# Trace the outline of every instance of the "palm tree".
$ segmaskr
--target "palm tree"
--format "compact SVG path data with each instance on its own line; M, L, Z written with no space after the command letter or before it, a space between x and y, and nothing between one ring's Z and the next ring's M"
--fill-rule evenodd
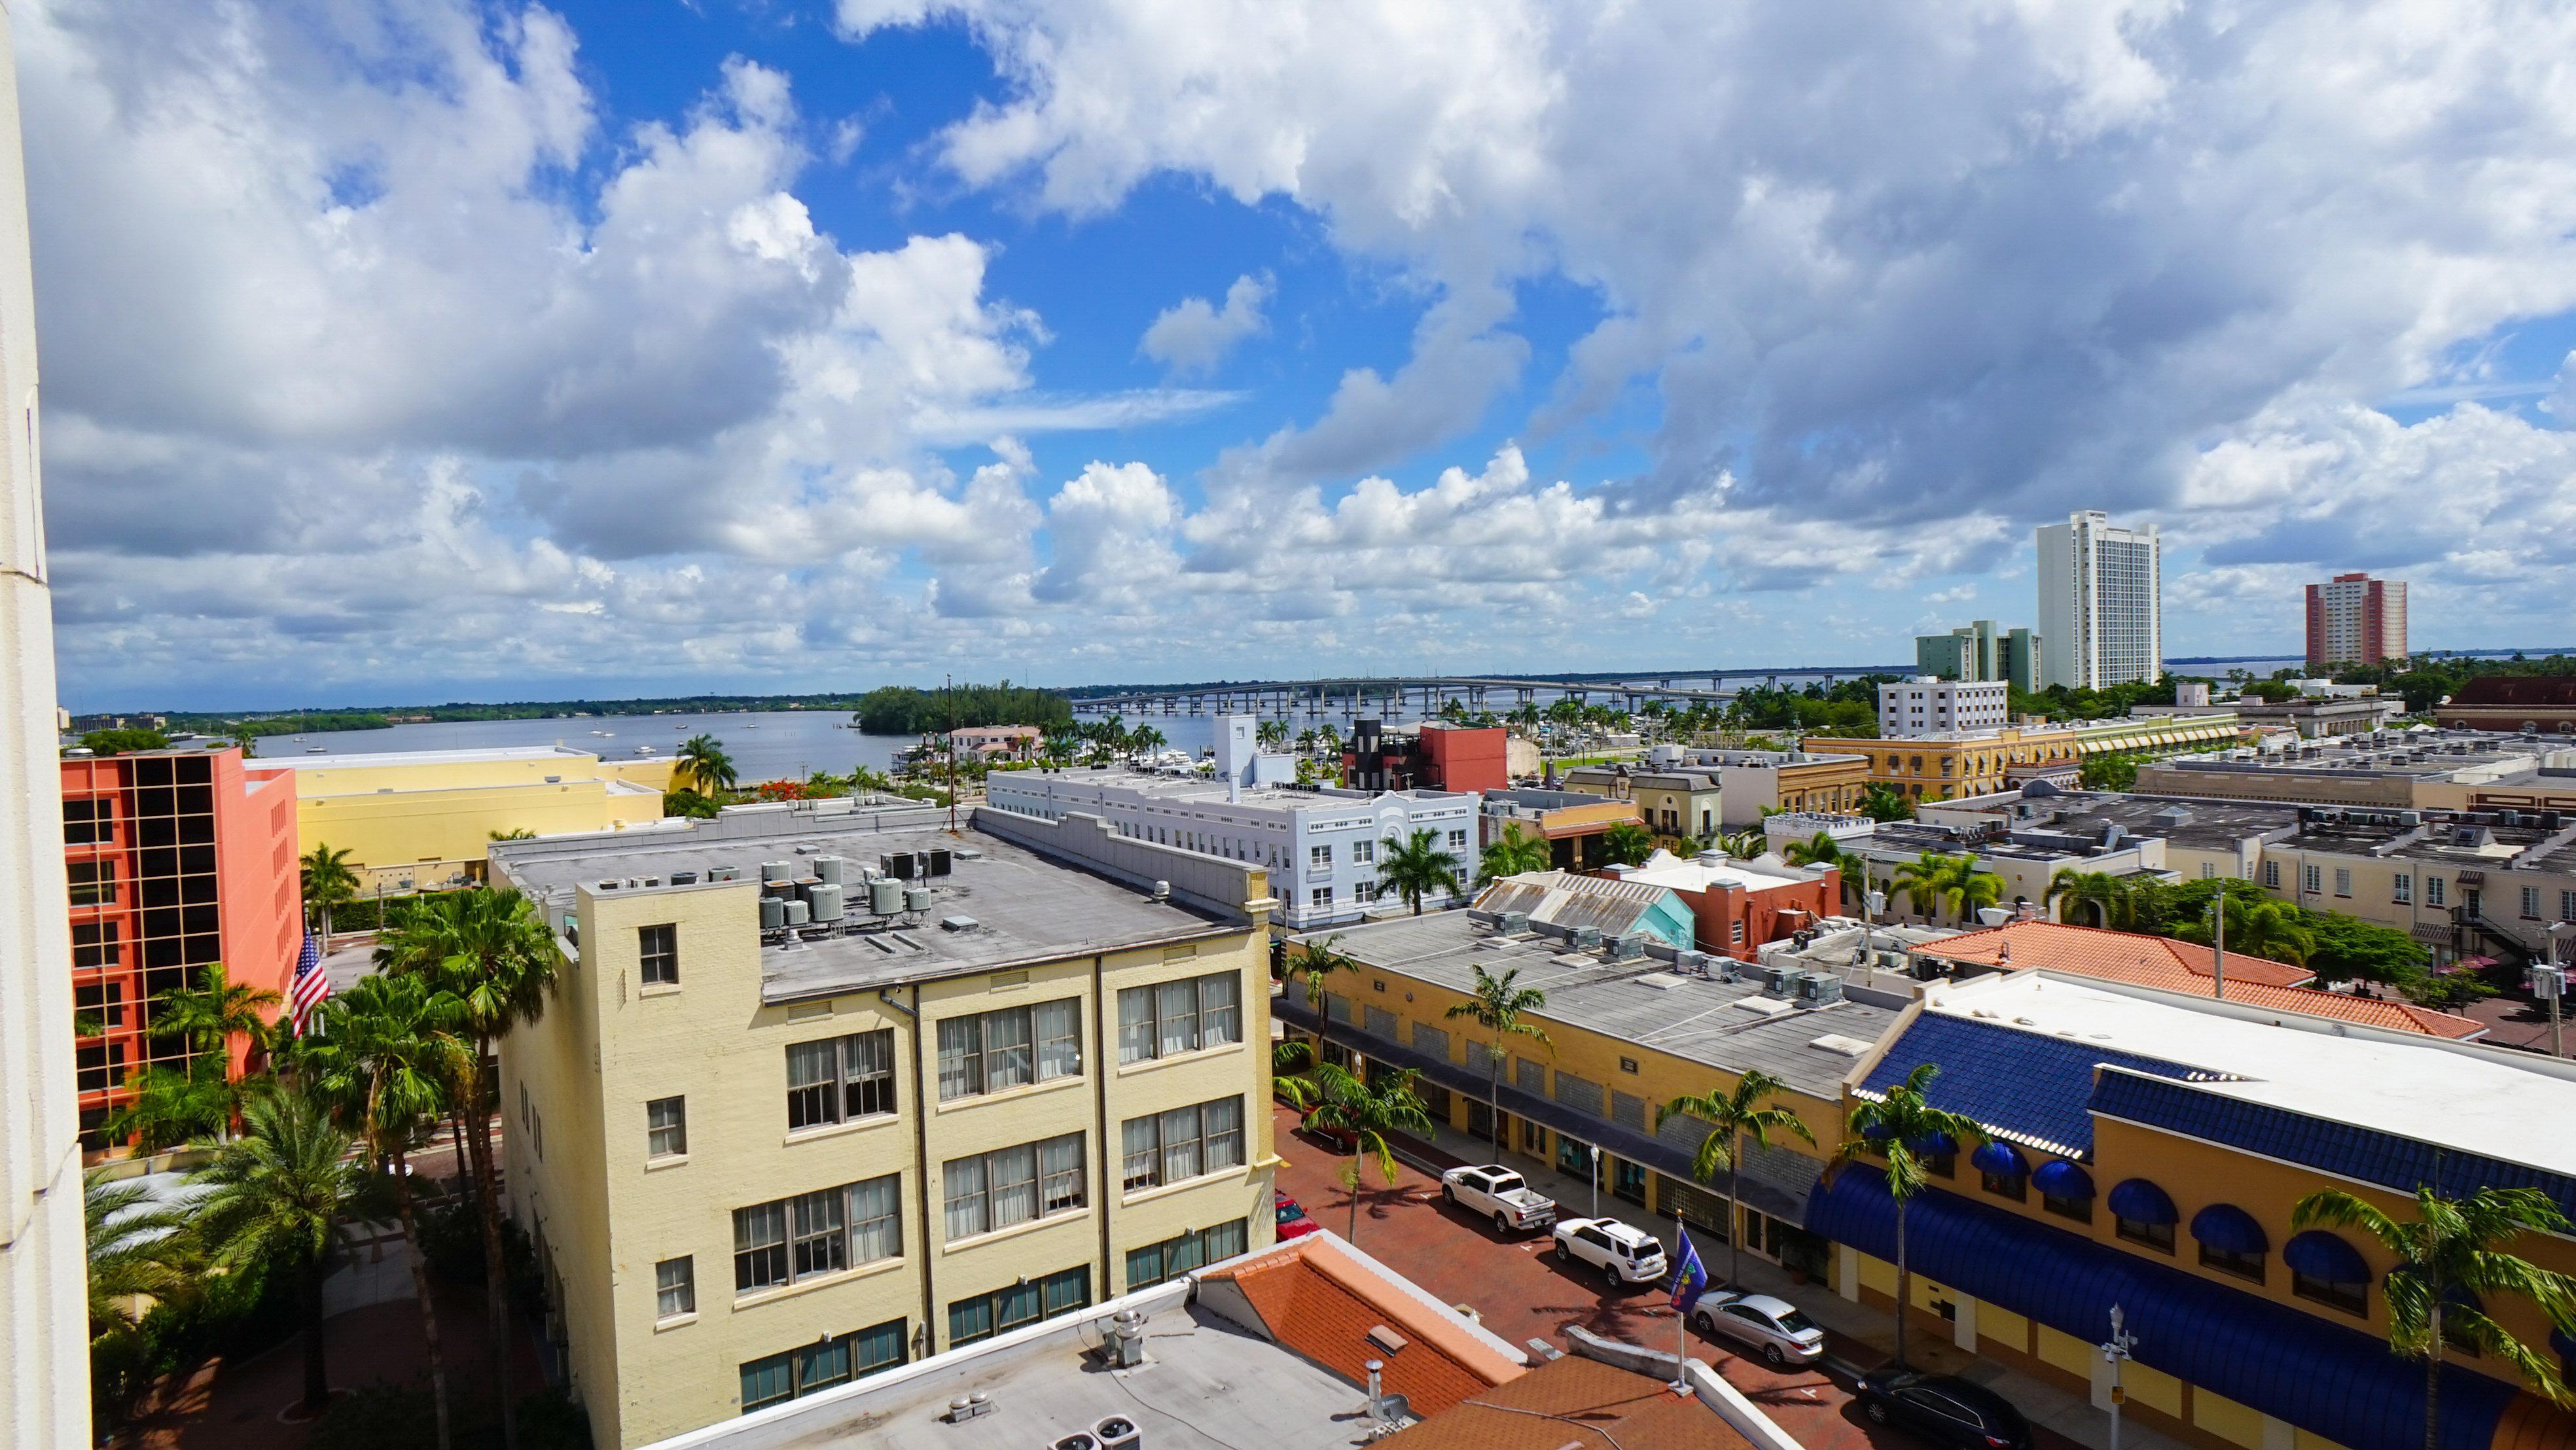
M274 1019L273 1010L284 1001L279 992L232 982L222 962L209 962L200 969L201 989L173 988L155 998L149 1034L155 1037L186 1037L196 1055L224 1054L228 1061L230 1045L235 1038L247 1036L257 1045L264 1044Z
M1305 943L1301 951L1285 958L1285 973L1292 978L1301 976L1306 979L1310 1005L1320 1017L1323 1012L1327 979L1334 974L1345 972L1356 974L1360 965L1356 958L1338 949L1338 935L1317 943Z
M1384 1069L1368 1081L1330 1062L1318 1062L1302 1075L1281 1079L1279 1085L1295 1105L1306 1112L1307 1126L1327 1134L1346 1136L1350 1143L1350 1160L1341 1178L1351 1197L1348 1241L1355 1242L1363 1156L1374 1157L1388 1186L1397 1183L1397 1164L1386 1133L1406 1131L1428 1136L1433 1124L1414 1086L1418 1074L1412 1069Z
M1757 828L1729 834L1721 833L1715 837L1717 847L1733 859L1750 861L1763 855L1769 850L1767 834Z
M1856 854L1845 852L1831 833L1819 831L1807 841L1792 841L1782 848L1782 858L1787 864L1795 866L1825 866L1838 870L1842 897L1856 903L1864 900L1867 888L1865 859Z
M1927 1159L1937 1155L1945 1139L1952 1154L1987 1136L1976 1120L1930 1106L1925 1093L1940 1069L1929 1062L1918 1065L1903 1082L1887 1090L1882 1100L1857 1104L1848 1118L1851 1136L1837 1153L1844 1160L1867 1154L1884 1157L1887 1189L1896 1207L1896 1330L1894 1357L1900 1370L1906 1366L1906 1321L1910 1300L1910 1274L1906 1246L1907 1206L1926 1187Z
M1946 889L1949 872L1949 858L1939 853L1925 851L1914 861L1898 864L1891 879L1893 889L1906 895L1910 909L1923 914L1928 922L1937 914L1941 899Z
M223 1145L212 1163L191 1177L208 1190L193 1208L194 1223L214 1266L235 1273L283 1272L296 1286L305 1347L304 1408L318 1413L329 1396L322 1326L324 1276L344 1224L367 1189L367 1168L350 1156L354 1141L303 1094L272 1087L245 1107L243 1135Z
M1909 819L1913 814L1912 807L1905 797L1891 785L1883 782L1872 782L1865 788L1860 805L1861 812L1875 821L1883 823Z
M1491 975L1483 965L1473 965L1469 1000L1449 1007L1444 1015L1449 1018L1471 1018L1493 1038L1489 1051L1489 1095L1498 1155L1507 1147L1501 1124L1503 1119L1499 1103L1499 1080L1507 1037L1525 1036L1552 1048L1552 1043L1542 1028L1521 1020L1522 1013L1542 1010L1546 999L1542 989L1516 987L1518 968L1507 969L1499 978Z
M2125 929L2134 923L2136 908L2135 893L2126 882L2108 873L2079 871L2071 869L2061 869L2052 880L2047 895L2047 901L2058 905L2062 920L2079 910L2090 909L2096 926L2108 929Z
M1125 735L1123 743L1124 751L1130 759L1148 756L1161 749L1168 743L1167 737L1157 727L1143 726Z
M246 1101L267 1083L265 1078L231 1076L224 1058L202 1053L183 1068L153 1065L131 1079L132 1095L111 1110L101 1129L107 1139L129 1141L133 1151L147 1155L202 1139L218 1139L227 1134Z
M2485 1293L2517 1295L2532 1301L2561 1333L2576 1334L2576 1277L2537 1267L2496 1247L2528 1234L2568 1234L2571 1223L2551 1200L2533 1188L2487 1188L2465 1199L2446 1199L2428 1184L2417 1186L2415 1219L2404 1222L2344 1190L2323 1190L2304 1197L2293 1209L2293 1228L2322 1224L2361 1229L2376 1239L2398 1262L2386 1278L2390 1347L2398 1356L2423 1360L2426 1377L2425 1447L2438 1450L2438 1401L2443 1346L2447 1342L2502 1361L2553 1402L2564 1405L2572 1398L2555 1365L2490 1319L2474 1296Z
M450 1444L450 1416L439 1330L426 1255L421 1252L407 1157L429 1136L448 1107L451 1091L470 1077L469 1048L450 1028L458 1013L453 999L434 993L426 978L377 976L363 979L338 997L330 1039L316 1051L316 1088L355 1129L370 1158L389 1173L400 1227L413 1249L412 1279L421 1312L441 1450Z
M1640 865L1650 858L1655 848L1653 835L1641 822L1621 821L1613 824L1603 834L1601 840L1603 853L1608 863L1631 866Z
M1688 1116L1710 1124L1713 1131L1704 1139L1691 1165L1695 1180L1714 1185L1718 1172L1725 1173L1728 1210L1729 1284L1736 1282L1740 1261L1736 1198L1739 1140L1749 1139L1756 1148L1769 1148L1769 1131L1782 1128L1814 1146L1816 1137L1794 1111L1774 1101L1786 1084L1758 1070L1748 1070L1740 1077L1733 1091L1677 1096L1657 1110L1656 1125L1658 1133L1672 1116Z
M1273 748L1286 745L1289 739L1289 731L1285 720L1272 718L1260 720L1256 730L1257 743Z
M494 1044L515 1028L540 1019L554 981L558 956L550 933L531 903L515 890L484 890L431 899L380 940L376 959L389 973L426 975L435 991L452 1000L456 1029L473 1047L462 1081L450 1089L464 1119L467 1153L484 1240L487 1306L505 1445L515 1446L515 1411L511 1387L509 1309L490 1125L496 1111L497 1083L488 1067Z
M1543 837L1524 834L1518 822L1507 823L1501 836L1482 850L1477 881L1480 885L1509 876L1548 870L1552 864L1551 848Z
M675 761L696 791L711 798L734 786L738 780L736 767L717 739L711 735L702 733L689 739L674 756Z
M156 1204L145 1186L134 1180L112 1181L104 1165L84 1173L84 1206L87 1254L87 1315L91 1338L132 1331L140 1321L132 1301L141 1298L169 1300L192 1287L193 1247L186 1214Z
M1955 920L1964 925L1978 909L1997 905L2005 883L2000 875L1978 869L1975 855L1972 853L1949 859L1942 893L1951 903Z
M331 933L332 914L335 908L356 898L358 887L357 876L348 863L349 851L332 849L325 843L317 842L316 846L300 858L302 894L306 906L318 924L319 934L326 943Z
M2230 894L2224 901L2226 946L2232 951L2294 965L2304 965L2317 944L2314 932L2300 922L2296 908L2271 900L2249 901ZM2169 934L2177 939L2206 945L2212 942L2211 926L2201 919L2174 923Z
M1413 830L1406 838L1387 837L1380 845L1379 875L1382 884L1393 887L1410 905L1414 916L1422 913L1424 897L1434 894L1454 895L1458 888L1459 859L1440 847L1437 833L1427 829Z

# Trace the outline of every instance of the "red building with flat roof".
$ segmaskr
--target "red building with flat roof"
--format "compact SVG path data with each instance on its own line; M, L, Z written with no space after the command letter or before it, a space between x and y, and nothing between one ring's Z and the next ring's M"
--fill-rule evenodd
M106 1148L101 1128L111 1110L131 1095L131 1077L151 1065L186 1066L190 1044L150 1034L154 998L173 989L200 987L203 966L221 961L234 982L284 994L301 947L302 913L293 772L247 765L237 749L160 751L60 762L75 1009L95 1019L103 1031L77 1041L78 1100L85 1147ZM243 1070L249 1044L233 1042L229 1071Z
M1344 784L1352 788L1378 790L1426 789L1460 791L1503 789L1508 785L1507 731L1500 727L1470 727L1438 721L1424 722L1416 732L1386 733L1375 718L1355 721L1351 746L1344 754Z

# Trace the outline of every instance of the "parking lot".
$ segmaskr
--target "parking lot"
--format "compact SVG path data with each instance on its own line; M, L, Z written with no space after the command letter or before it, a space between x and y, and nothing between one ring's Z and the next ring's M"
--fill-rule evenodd
M1472 1308L1488 1328L1516 1345L1536 1337L1562 1349L1564 1327L1578 1324L1598 1334L1669 1351L1678 1327L1662 1285L1611 1286L1591 1267L1558 1259L1548 1234L1503 1235L1488 1222L1443 1205L1436 1178L1401 1164L1395 1185L1385 1185L1371 1162L1357 1205L1356 1245L1447 1302ZM1923 1444L1902 1431L1871 1425L1853 1402L1848 1367L1871 1368L1888 1358L1885 1348L1833 1331L1824 1364L1776 1372L1725 1342L1688 1335L1687 1353L1711 1364L1809 1450L1856 1450L1862 1446L1923 1450ZM1276 1182L1329 1231L1351 1234L1353 1199L1339 1185L1345 1160L1322 1142L1299 1135L1295 1113L1274 1106L1279 1154L1287 1160ZM2075 1450L2083 1443L2039 1422L2061 1417L2071 1406L2026 1404L2039 1450ZM1673 1225L1603 1195L1602 1212L1661 1236L1670 1248ZM1915 1362L1943 1370L1969 1358L1942 1343L1920 1344ZM1713 1279L1726 1275L1724 1247L1702 1242L1698 1247ZM1817 1284L1787 1292L1802 1308L1833 1295ZM1558 1195L1565 1217L1587 1215L1589 1196ZM2132 1430L2127 1440L2132 1449L2165 1440Z

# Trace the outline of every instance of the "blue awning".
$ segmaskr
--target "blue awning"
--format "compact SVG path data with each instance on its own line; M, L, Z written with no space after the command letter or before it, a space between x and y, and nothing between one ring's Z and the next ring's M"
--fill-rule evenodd
M2422 1450L2425 1382L2420 1365L2395 1359L2380 1338L2160 1262L1935 1188L1913 1198L1906 1213L1910 1267L1925 1276L2092 1344L2108 1331L2108 1309L2120 1304L2138 1340L2138 1361L2355 1450ZM1895 1210L1878 1169L1849 1163L1809 1199L1808 1229L1886 1261L1894 1258ZM2517 1392L2505 1383L2454 1364L2442 1368L2439 1450L2489 1450L2499 1422Z
M2070 1200L2089 1200L2095 1196L2095 1186L2089 1173L2073 1161L2055 1160L2041 1166L2032 1175L2032 1185L2046 1196Z
M1991 1139L1979 1145L1972 1156L1972 1164L1982 1172L2006 1178L2019 1179L2027 1177L2029 1173L2028 1163L2021 1153L2010 1145L1999 1140Z
M1905 1145L1919 1157L1938 1157L1953 1156L1957 1153L1959 1145L1954 1137L1946 1133L1934 1133L1911 1140Z
M2565 1330L2553 1326L2549 1340L2552 1349L2564 1358L2576 1358L2576 1337L2569 1336Z
M2208 1248L2229 1254L2261 1254L2269 1251L2268 1237L2260 1223L2244 1210L2234 1205L2221 1203L2204 1207L2192 1219L2190 1229L2193 1239Z
M2170 1198L2160 1187L2144 1179L2131 1178L2115 1185L2108 1195L2107 1206L2116 1217L2152 1225L2170 1225L2178 1222L2178 1211Z
M2367 1285L2373 1277L2361 1253L2340 1236L2324 1230L2312 1229L2295 1235L2284 1244L2281 1255L2283 1263L2295 1273L2330 1283Z

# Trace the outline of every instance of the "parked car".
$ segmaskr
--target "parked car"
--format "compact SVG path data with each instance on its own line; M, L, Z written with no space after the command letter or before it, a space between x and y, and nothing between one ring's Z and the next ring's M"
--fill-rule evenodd
M1482 1216L1491 1216L1499 1233L1544 1228L1554 1222L1558 1211L1554 1201L1529 1189L1520 1175L1498 1164L1456 1167L1443 1174L1443 1195L1450 1203Z
M1274 1207L1277 1241L1284 1242L1318 1231L1321 1226L1307 1214L1298 1201L1281 1191L1274 1190Z
M1864 1413L1873 1423L1898 1425L1951 1450L2030 1450L2032 1439L2029 1423L2017 1408L1993 1390L1958 1377L1882 1369L1861 1377L1855 1389Z
M1618 1220L1577 1218L1558 1222L1552 1233L1559 1256L1591 1265L1616 1284L1653 1283L1662 1279L1668 1270L1663 1247L1654 1236Z
M1332 1147L1337 1153L1351 1154L1357 1151L1357 1136L1348 1129L1320 1127L1315 1124L1310 1111L1301 1116L1301 1128L1307 1133Z
M1693 1308L1691 1323L1704 1337L1729 1339L1753 1348L1774 1370L1793 1364L1810 1364L1822 1356L1825 1348L1825 1332L1793 1305L1772 1295L1714 1291L1705 1294Z

